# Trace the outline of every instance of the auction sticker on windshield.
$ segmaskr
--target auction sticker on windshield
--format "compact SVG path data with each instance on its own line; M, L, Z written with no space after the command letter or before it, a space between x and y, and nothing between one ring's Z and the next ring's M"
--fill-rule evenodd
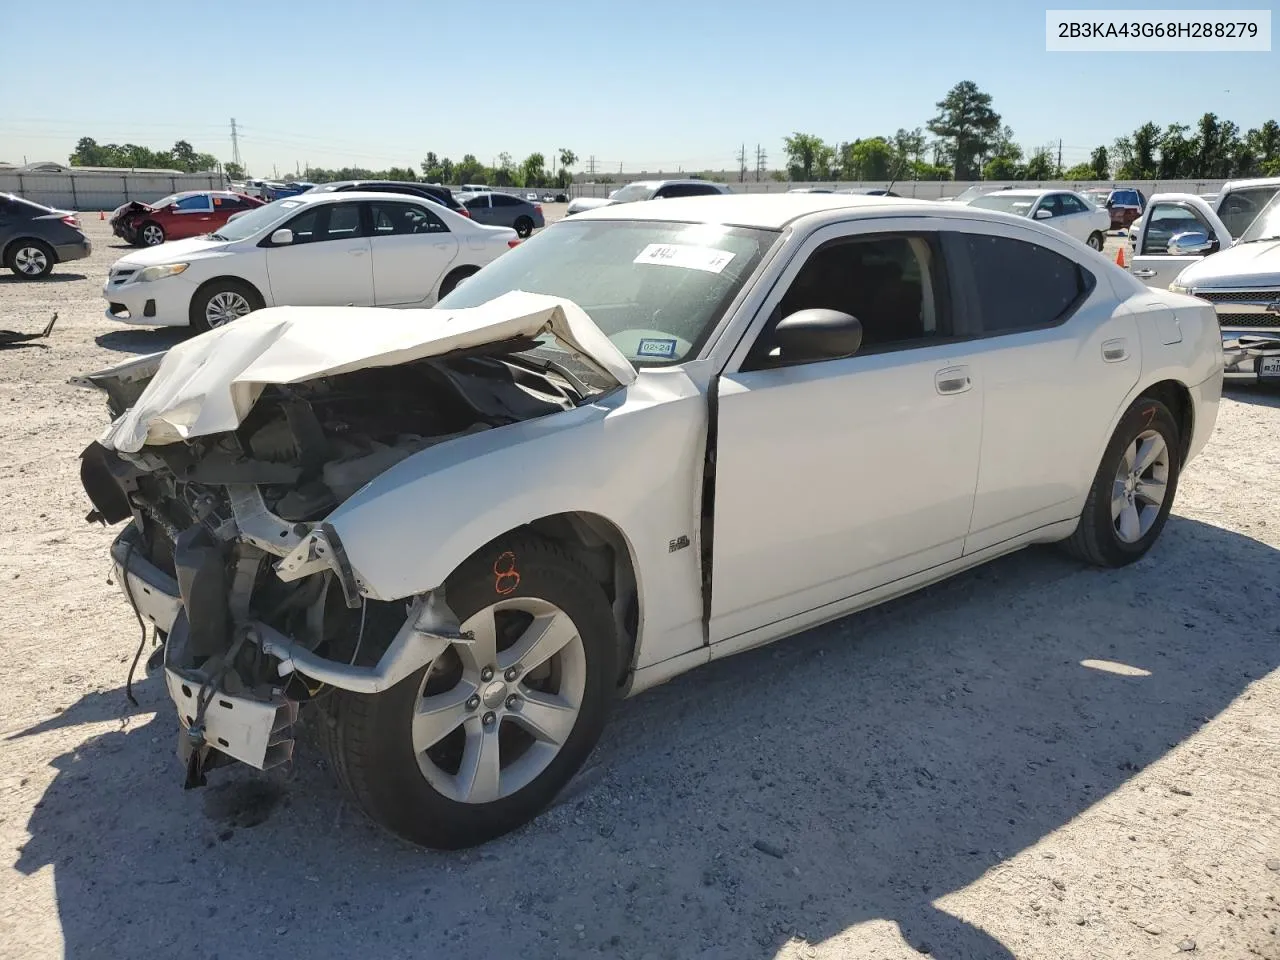
M735 254L714 248L682 244L649 244L635 258L633 262L639 264L652 264L673 266L720 274L734 258Z

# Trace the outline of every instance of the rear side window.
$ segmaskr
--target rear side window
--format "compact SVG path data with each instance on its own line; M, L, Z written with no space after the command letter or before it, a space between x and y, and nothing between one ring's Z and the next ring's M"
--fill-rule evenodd
M521 201L517 198L504 194L494 194L492 199L494 206L516 206L521 205Z
M656 195L665 198L673 198L715 194L720 192L715 186L701 184L672 184L661 188Z
M1088 212L1090 208L1081 199L1069 194L1061 195L1061 203L1066 213L1071 214Z
M370 202L373 234L375 238L382 236L412 234L449 232L446 226L434 214L422 207L414 204L383 201Z
M1037 244L1006 237L962 233L960 240L971 267L982 333L1000 333L1054 326L1065 321L1097 283L1093 274L1071 260Z

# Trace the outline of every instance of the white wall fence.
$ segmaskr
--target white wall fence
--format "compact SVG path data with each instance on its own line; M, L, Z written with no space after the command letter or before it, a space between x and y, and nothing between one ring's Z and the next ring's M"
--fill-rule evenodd
M1227 180L1105 181L898 181L893 184L893 192L905 197L934 200L957 195L969 187L976 185L991 187L1007 185L1027 189L1033 188L1083 190L1094 188L1137 187L1149 198L1153 193L1177 192L1199 194L1218 191ZM804 187L818 187L838 190L861 189L882 189L890 186L888 181L862 182L841 181L807 182L750 181L726 181L731 190L740 193L784 193L789 190ZM602 197L628 183L636 180L681 179L679 174L652 176L626 176L611 184L574 183L570 192L571 196Z
M226 178L215 172L176 174L139 173L123 169L118 172L30 173L0 170L0 193L11 193L29 200L60 209L79 211L109 211L130 200L150 202L183 190L224 189Z

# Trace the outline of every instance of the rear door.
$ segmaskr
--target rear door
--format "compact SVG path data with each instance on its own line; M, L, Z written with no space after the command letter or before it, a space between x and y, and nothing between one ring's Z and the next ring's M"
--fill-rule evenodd
M1190 202L1178 200L1155 200L1140 222L1131 271L1133 275L1147 285L1156 288L1167 288L1183 269L1210 254L1231 245L1231 237L1222 221L1206 208L1200 209ZM1201 231L1209 237L1212 246L1206 254L1174 256L1168 253L1168 242L1174 235L1192 231Z
M1114 415L1138 377L1141 366L1136 322L1130 313L1119 310L1110 284L1077 261L1071 245L994 224L969 223L944 235L948 261L956 266L956 284L969 316L976 317L973 365L983 388L982 443L972 518L964 549L966 556L1048 524L1071 518L1078 509L1075 500L1095 474L1100 447Z
M373 265L374 304L380 306L420 304L432 297L446 271L457 255L458 241L441 219L429 209L430 201L406 201L371 201L366 204L371 228L370 237Z
M214 209L213 200L210 194L203 193L180 198L167 208L163 225L168 240L183 239L198 236L212 232L216 228L213 223Z
M464 205L470 214L471 218L478 223L493 225L493 212L490 200L491 194L479 194L463 200Z
M274 305L298 305L303 306L336 305L372 306L374 302L372 258L370 254L370 241L362 224L360 204L357 200L344 202L309 204L303 211L281 226L293 231L293 243L282 246L273 246L265 240L267 266Z

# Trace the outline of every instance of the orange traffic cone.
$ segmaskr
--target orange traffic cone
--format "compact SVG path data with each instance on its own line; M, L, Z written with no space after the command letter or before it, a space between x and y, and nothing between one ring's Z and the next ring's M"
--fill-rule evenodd
M106 219L105 217L105 213L104 211L100 211L100 221L104 221Z
M1116 265L1124 269L1127 269L1124 244L1122 244L1118 249L1115 261Z

